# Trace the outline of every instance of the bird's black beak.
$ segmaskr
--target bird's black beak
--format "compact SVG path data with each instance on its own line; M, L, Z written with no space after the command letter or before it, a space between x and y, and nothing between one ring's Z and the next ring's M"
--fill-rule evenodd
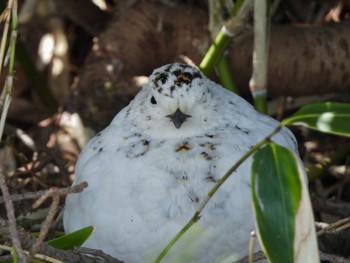
M182 124L186 121L187 117L188 118L192 116L184 114L179 108L172 114L170 115L165 116L171 119L170 120L174 123L174 126L178 129L180 128Z

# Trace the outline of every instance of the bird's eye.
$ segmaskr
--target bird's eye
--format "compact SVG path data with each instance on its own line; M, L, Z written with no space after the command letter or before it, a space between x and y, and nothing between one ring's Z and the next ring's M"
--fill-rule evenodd
M157 104L157 102L154 97L153 95L151 98L151 102L153 105Z

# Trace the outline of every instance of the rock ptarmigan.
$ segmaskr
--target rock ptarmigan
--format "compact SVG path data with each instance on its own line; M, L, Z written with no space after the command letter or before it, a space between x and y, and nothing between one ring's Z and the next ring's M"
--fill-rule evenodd
M199 204L213 186L235 162L255 144L268 135L279 123L271 117L259 113L245 100L208 79L196 68L184 64L176 63L163 66L155 70L149 78L148 82L129 105L117 114L109 126L95 136L84 148L77 163L74 185L84 181L88 182L88 188L78 194L68 194L64 216L64 226L67 233L91 225L96 229L83 246L100 249L113 256L128 263L152 262L167 244L188 221L193 215ZM250 233L254 228L254 220L252 211L250 185L251 157L240 166L222 186L203 210L200 220L184 236L169 253L163 262L224 262L237 260L247 255ZM272 140L278 144L297 152L297 145L294 136L287 128L283 128Z

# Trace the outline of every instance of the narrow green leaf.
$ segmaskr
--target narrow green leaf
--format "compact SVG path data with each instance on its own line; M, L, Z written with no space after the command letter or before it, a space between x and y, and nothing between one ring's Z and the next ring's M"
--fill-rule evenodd
M350 137L350 104L330 102L308 105L303 107L298 111L294 114L288 118L282 121L283 126L284 125L292 124L297 125L302 125L307 127L313 129L323 132L328 133Z
M301 198L301 182L299 178L299 174L298 163L293 153L288 149L277 145L273 143L269 143L254 154L252 166L252 190L253 204L256 220L257 232L263 249L268 258L270 263L280 263L278 262L290 263L294 263L294 253L295 219Z
M68 250L77 247L81 246L89 237L93 231L95 229L91 226L90 226L83 228L76 231L63 236L49 241L47 243L51 246L60 249Z

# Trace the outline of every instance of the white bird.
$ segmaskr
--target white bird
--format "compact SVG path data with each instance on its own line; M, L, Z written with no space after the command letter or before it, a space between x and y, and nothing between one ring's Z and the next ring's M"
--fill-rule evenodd
M111 124L93 138L82 151L76 167L75 185L84 181L88 182L88 188L81 193L68 195L64 215L64 226L67 233L91 225L96 229L83 246L99 249L127 263L152 262L167 244L189 220L202 200L213 186L238 159L254 145L268 135L279 123L271 117L259 113L245 100L208 79L196 68L182 64L176 63L163 66L155 70L149 78L148 82L131 103L115 116ZM250 232L255 229L251 201L250 183L251 159L250 157L222 186L203 210L200 220L184 236L169 253L163 262L220 262L237 260L247 255ZM297 144L293 135L286 127L272 138L278 144L297 152Z

